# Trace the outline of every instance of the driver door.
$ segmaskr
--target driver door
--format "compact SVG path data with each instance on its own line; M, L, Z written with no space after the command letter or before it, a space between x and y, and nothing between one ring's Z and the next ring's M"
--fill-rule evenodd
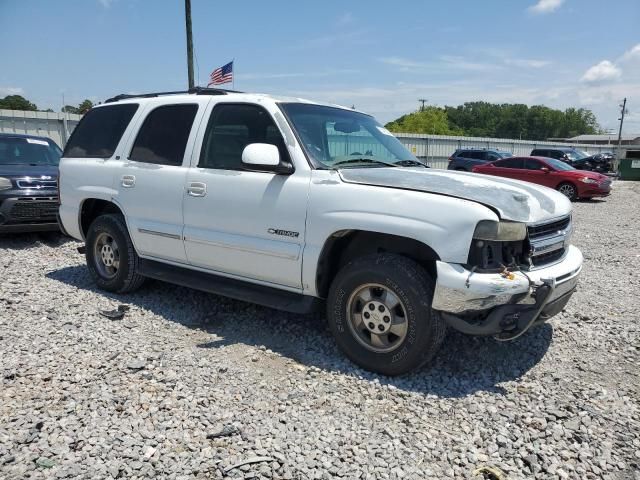
M297 290L301 289L302 252L304 244L307 201L310 178L309 171L299 169L288 175L245 170L242 161L242 152L247 145L254 143L270 143L277 146L281 157L291 161L281 134L268 111L260 105L220 102L212 108L205 130L200 133L202 146L197 165L188 171L184 202L184 239L187 258L192 265L222 274L259 283L288 287Z

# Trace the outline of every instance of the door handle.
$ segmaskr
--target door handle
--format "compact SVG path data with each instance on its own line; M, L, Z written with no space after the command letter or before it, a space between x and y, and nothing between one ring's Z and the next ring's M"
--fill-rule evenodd
M123 175L121 179L121 184L123 187L130 188L134 187L136 179L135 176L131 175Z
M188 187L187 192L190 196L198 197L202 197L206 195L206 184L201 182L191 182Z

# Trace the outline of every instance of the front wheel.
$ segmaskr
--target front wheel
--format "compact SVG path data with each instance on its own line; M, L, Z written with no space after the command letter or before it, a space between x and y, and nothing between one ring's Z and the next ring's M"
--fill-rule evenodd
M417 368L430 360L440 347L445 335L445 325L439 314L431 309L434 284L430 276L422 267L411 260L395 254L378 254L360 258L348 264L339 272L331 286L327 304L329 325L340 349L355 363L368 370L387 375L399 375Z
M108 214L97 217L90 226L86 238L86 263L92 277L99 288L112 292L123 293L134 291L142 285L144 278L137 273L139 260L128 232L125 221L122 215L114 214Z
M557 190L564 195L570 200L573 201L577 199L578 192L576 186L570 183L562 183L558 186Z

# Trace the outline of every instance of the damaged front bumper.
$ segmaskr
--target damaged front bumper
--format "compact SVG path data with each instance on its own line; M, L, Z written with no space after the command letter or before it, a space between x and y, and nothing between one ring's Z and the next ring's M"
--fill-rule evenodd
M583 257L579 249L569 245L565 256L558 263L526 272L513 272L509 275L473 272L460 265L437 261L437 279L432 308L439 311L450 326L464 333L475 335L493 335L502 340L510 340L519 336L535 324L544 322L562 310L575 290L582 267Z

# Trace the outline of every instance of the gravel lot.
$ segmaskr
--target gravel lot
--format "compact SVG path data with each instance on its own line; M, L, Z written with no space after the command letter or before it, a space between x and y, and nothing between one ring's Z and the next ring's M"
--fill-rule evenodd
M320 316L300 317L152 281L136 294L118 297L95 290L75 243L55 235L28 235L0 238L0 478L285 478L401 478L414 479L485 478L472 472L483 465L497 468L508 478L640 479L640 294L640 183L616 182L611 198L575 204L576 243L587 257L580 288L563 314L514 342L503 344L490 339L476 339L450 332L439 356L428 368L406 377L389 379L354 368L337 350ZM97 311L116 308L122 302L131 306L123 320L108 320ZM230 435L207 438L222 430ZM230 468L249 459L257 462Z

